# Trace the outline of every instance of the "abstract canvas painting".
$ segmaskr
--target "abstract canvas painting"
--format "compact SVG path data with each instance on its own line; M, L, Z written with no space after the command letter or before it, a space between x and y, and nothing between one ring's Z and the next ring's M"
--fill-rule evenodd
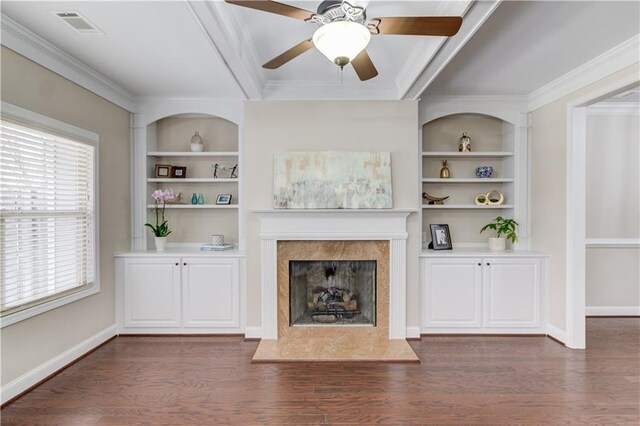
M274 156L274 208L285 209L373 209L392 208L391 158L389 152L346 152L327 151L323 152L276 152Z

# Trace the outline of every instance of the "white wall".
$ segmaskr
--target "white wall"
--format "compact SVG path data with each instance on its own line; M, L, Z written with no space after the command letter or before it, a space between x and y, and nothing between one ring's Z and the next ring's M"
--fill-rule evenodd
M587 140L586 235L588 239L640 238L640 116L632 110L625 114L616 113L611 103L605 102L588 108L587 123ZM586 290L587 314L605 314L612 315L630 313L629 307L636 307L640 313L640 250L636 248L587 247Z
M246 199L247 219L246 239L247 243L247 326L259 328L261 319L260 286L259 219L251 210L273 208L273 153L279 151L390 151L392 160L393 208L418 208L420 197L418 177L419 148L418 103L411 101L369 102L278 102L245 102L244 133L244 145L245 151L243 175L246 193L251 195ZM407 325L418 327L418 258L420 242L420 227L417 214L412 214L408 219L407 282Z
M111 326L115 323L115 292L113 252L129 248L130 236L130 116L128 112L2 46L1 97L3 101L99 134L99 159L100 271L101 291L97 294L4 328L0 332L2 342L1 355L1 382L3 386Z
M640 67L637 63L533 111L531 117L531 247L550 254L549 323L562 330L566 329L566 241L567 225L566 219L567 179L567 103L597 91L601 88L640 74Z

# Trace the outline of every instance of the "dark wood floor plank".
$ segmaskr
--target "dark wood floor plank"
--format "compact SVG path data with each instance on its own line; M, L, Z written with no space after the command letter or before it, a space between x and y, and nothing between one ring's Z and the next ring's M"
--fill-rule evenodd
M3 425L43 424L47 425L226 424L506 424L640 424L640 318L588 318L588 351L572 351L544 337L428 337L410 343L422 361L420 365L332 363L250 364L258 343L237 337L153 337L119 337L3 409L1 413Z

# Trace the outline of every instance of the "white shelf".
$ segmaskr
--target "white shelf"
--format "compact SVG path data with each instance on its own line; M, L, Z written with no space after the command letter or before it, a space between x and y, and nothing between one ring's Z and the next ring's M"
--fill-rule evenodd
M422 181L424 183L507 183L514 182L514 178L423 178Z
M148 152L146 156L153 157L236 157L240 154L237 152L217 152L213 151L207 152L192 152L188 151L180 152L181 151L173 152L169 152L156 151L152 152Z
M473 204L445 204L443 205L423 205L422 208L425 209L512 209L514 205L510 204L497 205L489 206L490 205L484 206L480 206Z
M239 205L235 204L226 205L206 204L193 205L191 204L166 204L165 208L168 209L237 209ZM156 207L155 204L148 204L147 208L151 209Z
M237 183L239 179L237 178L148 178L147 181L151 183Z
M458 157L481 158L485 158L489 157L498 158L513 156L514 152L506 151L468 152L444 151L423 151L422 154L423 157Z

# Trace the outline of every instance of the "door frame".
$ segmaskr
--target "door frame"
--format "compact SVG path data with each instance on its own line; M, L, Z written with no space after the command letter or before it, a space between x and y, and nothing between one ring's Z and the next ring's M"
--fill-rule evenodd
M637 75L632 73L617 80L604 85L567 103L567 168L566 219L567 223L566 238L566 344L569 348L579 349L586 348L586 230L586 165L587 107L611 96L637 86L640 82Z

